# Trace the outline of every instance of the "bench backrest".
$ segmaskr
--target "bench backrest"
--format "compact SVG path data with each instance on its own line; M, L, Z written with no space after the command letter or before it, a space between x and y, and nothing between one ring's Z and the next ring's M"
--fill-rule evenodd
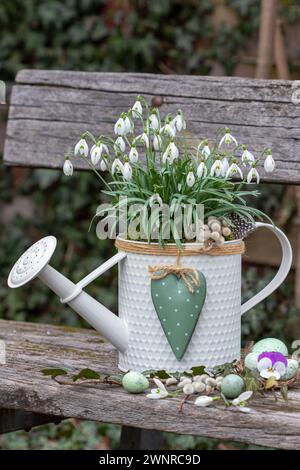
M72 149L79 136L86 130L91 130L97 134L113 134L113 124L121 111L128 109L133 103L137 95L141 94L150 101L157 97L156 102L162 102L160 109L163 114L168 111L175 113L178 108L184 111L191 134L200 137L213 137L217 129L226 125L243 142L260 147L265 144L271 147L277 164L275 172L271 174L262 174L262 179L267 182L300 183L300 106L293 97L298 94L291 81L199 76L139 74L135 73L105 73L62 71L23 70L18 73L12 92L4 154L4 162L10 165L34 167L62 168L64 152ZM74 162L76 168L85 169L85 163L79 158Z

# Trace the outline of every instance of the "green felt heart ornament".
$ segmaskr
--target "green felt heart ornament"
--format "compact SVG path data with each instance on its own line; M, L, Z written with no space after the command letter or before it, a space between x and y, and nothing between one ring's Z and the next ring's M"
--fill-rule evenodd
M171 273L160 279L151 279L151 294L153 303L164 332L174 354L179 361L182 358L190 341L200 315L206 296L206 279L203 273L198 271L200 284L197 287L191 279L190 283L193 288L193 292L189 291L188 287L182 277L175 274Z

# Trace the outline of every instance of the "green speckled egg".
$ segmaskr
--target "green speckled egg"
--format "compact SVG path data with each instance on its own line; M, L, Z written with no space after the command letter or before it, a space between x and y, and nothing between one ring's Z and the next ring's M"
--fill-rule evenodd
M255 370L257 368L258 356L260 355L254 352L252 352L246 355L244 362L245 367L246 367L251 370Z
M284 355L284 356L288 356L288 350L285 344L281 341L275 338L266 338L257 342L252 349L252 352L255 353L260 354L264 352L278 352Z
M221 391L225 396L227 398L233 399L237 397L243 392L245 388L245 384L243 379L239 376L234 374L230 374L226 376L225 376L221 383Z
M146 390L149 386L149 382L148 379L141 373L132 371L125 374L122 380L122 385L124 389L130 393L141 393Z
M288 359L288 363L286 371L284 375L282 377L281 375L281 380L289 380L295 376L298 370L299 365L297 360L293 359Z

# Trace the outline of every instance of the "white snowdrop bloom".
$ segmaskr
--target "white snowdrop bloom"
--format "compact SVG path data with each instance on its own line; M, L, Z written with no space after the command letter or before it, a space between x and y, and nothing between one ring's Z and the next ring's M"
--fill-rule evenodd
M145 132L143 133L135 139L138 140L145 145L146 148L149 148L149 140L148 136Z
M155 151L157 151L161 150L162 143L162 139L160 135L156 135L155 133L155 136L153 138L153 147Z
M171 157L172 162L178 158L179 156L179 151L177 147L174 142L170 142L167 148L169 153L170 159Z
M153 389L151 389L151 393L146 395L147 398L154 399L162 399L168 396L168 392L166 388L162 382L159 379L153 378L154 383L156 384L157 388Z
M63 166L63 173L67 176L72 176L73 172L73 166L70 160L68 159L66 159Z
M264 164L264 168L267 173L270 173L274 171L275 167L275 162L271 154L268 154L265 160Z
M108 170L107 164L106 163L104 159L102 158L100 162L100 170L103 171L103 172Z
M186 182L189 187L192 187L194 185L195 181L195 177L193 171L189 171L189 173L188 173L186 178Z
M240 175L241 179L243 179L243 175L242 171L236 163L232 163L228 169L226 173L226 178L229 178L238 174Z
M170 136L168 137L175 137L176 133L174 126L169 123L165 125L160 129L160 133L164 133L168 135Z
M216 160L213 164L210 171L210 175L213 176L219 177L222 176L222 162L220 160Z
M256 180L256 183L259 184L260 178L258 171L253 166L249 172L247 176L247 183L249 184L253 181L251 180Z
M208 145L206 145L202 148L201 153L201 154L205 159L206 161L207 159L210 155L211 153L210 149Z
M151 129L156 130L159 128L159 122L156 114L154 113L149 116L149 125Z
M182 114L180 113L178 113L175 118L171 121L173 127L179 132L180 132L184 129L186 129L186 123Z
M131 166L129 162L125 162L125 164L123 166L122 172L123 176L126 181L130 181L132 177L132 170Z
M124 120L125 130L125 134L127 134L133 132L134 128L134 124L133 123L128 116L125 116Z
M136 118L140 117L143 113L143 109L140 100L138 99L135 103L132 108L132 113L135 118Z
M207 396L201 396L197 398L194 403L197 406L204 407L208 406L212 404L214 400L213 397Z
M138 152L136 148L137 147L132 146L129 153L129 159L131 163L135 163L137 162L139 157L138 156Z
M169 153L169 149L167 148L163 154L162 159L162 163L165 165L167 161L170 163L172 163Z
M225 176L229 168L229 163L227 158L226 157L222 159L222 176L226 177Z
M154 208L157 203L162 208L163 202L159 194L157 193L155 193L150 197L149 202L149 206Z
M245 406L246 405L246 401L250 399L253 394L253 391L249 391L249 390L242 393L230 403L242 412L247 413L251 412L251 409Z
M219 145L220 148L224 143L228 145L232 143L236 145L238 145L237 139L233 136L232 136L228 130L227 130L224 135L221 139Z
M245 149L242 154L241 159L244 166L248 165L246 164L251 164L255 162L255 158L253 154L246 149Z
M116 172L122 172L123 168L123 163L117 158L113 161L111 171L113 176Z
M120 117L115 124L114 129L115 134L121 136L125 135L126 131L126 126L123 118L121 117Z
M79 155L77 154L87 157L88 155L88 151L89 151L87 141L83 138L79 140L75 146L74 153L75 155Z
M208 172L207 168L204 162L201 162L198 166L197 170L197 174L198 178L206 177L207 176L207 172Z
M99 146L100 150L100 156L102 156L102 152L103 153L107 155L109 155L109 150L106 144L102 143L101 142Z
M126 145L124 140L120 135L116 140L114 144L114 148L116 152L120 151L123 152L125 151Z
M101 151L100 146L96 145L94 145L91 151L91 161L93 165L97 165L101 157Z

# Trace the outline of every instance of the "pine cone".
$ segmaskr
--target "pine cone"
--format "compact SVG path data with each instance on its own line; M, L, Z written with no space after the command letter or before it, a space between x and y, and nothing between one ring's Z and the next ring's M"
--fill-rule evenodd
M251 222L243 219L239 216L235 214L229 214L229 219L232 223L232 227L231 227L234 238L235 239L242 239L246 237L251 232L255 229L255 225Z

